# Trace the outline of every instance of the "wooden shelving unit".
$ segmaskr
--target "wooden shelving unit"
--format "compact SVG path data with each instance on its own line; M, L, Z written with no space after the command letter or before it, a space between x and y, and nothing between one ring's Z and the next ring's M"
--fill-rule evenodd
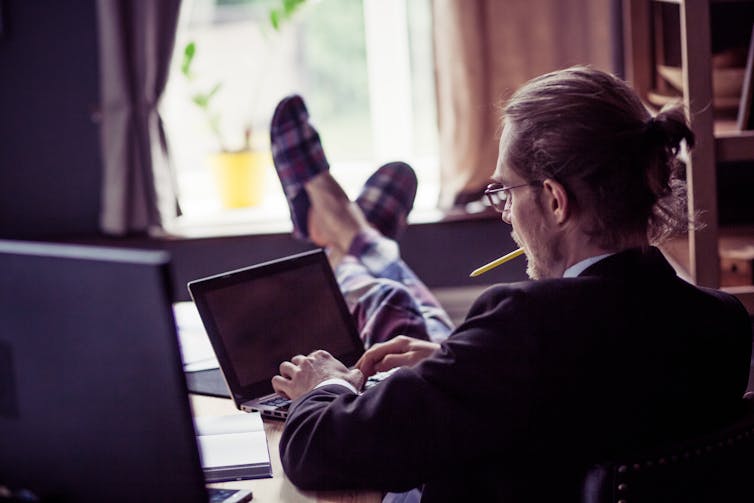
M716 118L713 91L711 35L711 4L722 3L754 4L751 0L623 0L624 38L624 52L627 79L648 104L653 93L664 90L662 81L657 74L657 63L662 61L663 41L654 37L661 27L654 7L658 4L676 4L679 12L682 78L680 94L697 138L697 145L691 152L687 161L687 178L689 193L689 212L702 212L705 227L689 232L687 238L669 243L664 249L680 274L696 284L729 290L743 301L750 313L754 314L754 279L747 284L741 284L740 278L745 276L745 270L739 275L725 268L732 267L731 257L735 256L740 269L744 269L747 253L754 264L754 226L741 228L718 228L717 171L720 163L729 162L754 161L754 131L739 131L734 121ZM730 284L732 277L738 278L735 285Z

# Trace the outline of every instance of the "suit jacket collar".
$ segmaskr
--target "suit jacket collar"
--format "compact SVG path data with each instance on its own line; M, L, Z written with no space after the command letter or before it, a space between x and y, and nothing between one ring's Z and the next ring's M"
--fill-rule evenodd
M653 246L643 248L632 248L621 251L603 259L585 269L579 276L614 276L618 275L631 276L639 275L666 276L676 276L675 271L659 249Z

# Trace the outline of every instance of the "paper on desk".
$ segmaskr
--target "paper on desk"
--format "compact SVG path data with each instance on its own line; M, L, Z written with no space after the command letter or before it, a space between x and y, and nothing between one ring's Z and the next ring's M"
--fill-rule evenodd
M221 416L199 416L194 419L200 454L203 468L234 466L258 464L270 465L270 460L266 437L261 417L258 412L252 412Z
M222 433L240 433L250 431L263 431L263 422L259 412L241 412L229 415L217 416L198 416L194 418L197 435L212 435Z
M176 302L173 307L178 333L180 347L185 371L190 372L215 368L219 366L213 349L210 343L197 309L194 302Z

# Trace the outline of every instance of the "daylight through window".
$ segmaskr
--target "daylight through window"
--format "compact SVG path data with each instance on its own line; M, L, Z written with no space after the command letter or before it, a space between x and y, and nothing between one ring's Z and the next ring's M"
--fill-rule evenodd
M308 0L276 30L272 28L268 12L282 3L278 0L186 0L183 5L170 76L161 108L178 177L179 197L184 213L181 226L224 223L251 224L259 228L289 226L287 205L270 161L260 183L264 194L259 204L234 210L224 206L209 158L221 148L239 150L247 140L255 149L269 150L268 125L276 103L287 94L302 94L322 139L333 173L353 198L367 177L383 162L405 160L413 166L419 178L416 213L434 209L440 184L437 163L437 135L429 0ZM192 41L195 47L188 77L182 70L185 48Z

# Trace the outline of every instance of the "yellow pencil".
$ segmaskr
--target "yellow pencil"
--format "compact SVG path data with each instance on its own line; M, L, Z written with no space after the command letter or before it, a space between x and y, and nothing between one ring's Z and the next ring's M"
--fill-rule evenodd
M475 270L470 273L470 277L475 277L484 273L490 270L523 254L525 249L519 248Z

